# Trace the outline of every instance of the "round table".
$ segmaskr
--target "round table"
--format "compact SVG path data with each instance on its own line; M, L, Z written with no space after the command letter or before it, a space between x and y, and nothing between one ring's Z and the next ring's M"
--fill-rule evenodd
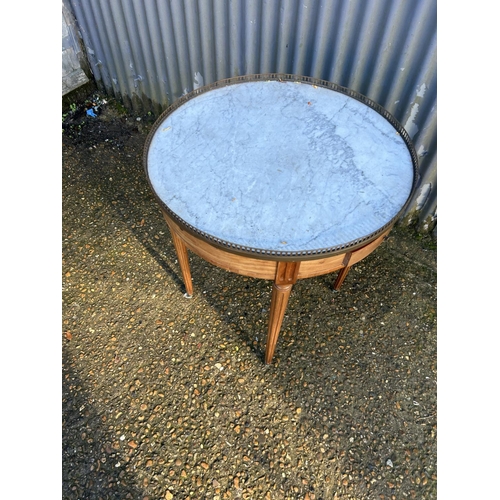
M271 74L230 78L198 89L180 98L157 119L147 139L144 154L146 176L171 232L188 298L193 292L187 249L214 265L245 276L273 280L273 286L265 356L265 363L271 363L292 285L298 280L341 270L333 286L338 291L351 266L369 254L383 241L407 206L416 186L417 158L408 134L392 115L371 100L353 91L325 81L294 75Z

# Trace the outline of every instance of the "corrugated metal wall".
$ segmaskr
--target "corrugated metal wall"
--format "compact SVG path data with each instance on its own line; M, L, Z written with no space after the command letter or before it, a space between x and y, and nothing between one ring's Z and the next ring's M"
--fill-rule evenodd
M436 216L436 156L437 152L436 67L436 0L70 0L86 46L90 64L98 86L136 111L150 111L157 114L182 95L202 85L233 76L257 73L293 73L327 80L357 91L383 106L399 120L413 139L420 161L420 185L407 213L409 219L419 220L419 229L425 231L434 228Z

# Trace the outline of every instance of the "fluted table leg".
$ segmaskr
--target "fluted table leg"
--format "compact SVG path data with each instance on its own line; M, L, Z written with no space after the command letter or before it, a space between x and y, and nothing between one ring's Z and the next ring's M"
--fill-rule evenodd
M192 279L190 270L188 254L186 246L183 241L176 233L173 229L169 227L174 245L177 255L185 286L186 292L185 297L191 298L193 294L193 290Z
M266 344L265 361L266 364L271 363L274 353L282 323L286 309L293 285L297 280L298 273L300 262L278 262L275 280L273 284L271 306Z
M273 284L271 307L266 345L265 360L266 364L270 363L273 357L278 338L288 301L293 285L281 285Z
M343 283L350 269L350 267L345 267L340 270L340 271L334 283L333 288L334 290L338 291Z
M347 252L343 260L343 265L346 266L342 268L339 273L334 283L333 288L334 290L338 291L343 283L350 269L349 263L351 259L352 253L353 252Z

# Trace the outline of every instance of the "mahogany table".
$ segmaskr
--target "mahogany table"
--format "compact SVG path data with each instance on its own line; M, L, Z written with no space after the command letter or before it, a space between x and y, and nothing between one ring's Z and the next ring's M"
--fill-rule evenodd
M340 271L333 286L338 291L352 265L367 256L383 241L407 206L416 186L417 158L407 132L389 113L372 101L353 91L328 82L295 75L269 74L231 78L198 89L180 98L159 117L148 137L144 153L144 165L148 181L170 229L188 297L193 294L187 249L214 265L245 276L273 280L272 295L265 356L265 363L271 363L292 286L297 280Z

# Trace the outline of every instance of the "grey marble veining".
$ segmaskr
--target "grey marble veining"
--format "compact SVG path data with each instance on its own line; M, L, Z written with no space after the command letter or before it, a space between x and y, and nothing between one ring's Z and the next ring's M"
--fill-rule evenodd
M153 137L148 151L147 166L152 187L161 200L184 221L207 234L238 245L272 251L300 251L334 247L371 234L389 222L400 210L410 194L413 178L412 161L407 147L394 128L379 114L359 101L328 89L296 82L257 81L232 85L209 91L188 101L164 119Z

